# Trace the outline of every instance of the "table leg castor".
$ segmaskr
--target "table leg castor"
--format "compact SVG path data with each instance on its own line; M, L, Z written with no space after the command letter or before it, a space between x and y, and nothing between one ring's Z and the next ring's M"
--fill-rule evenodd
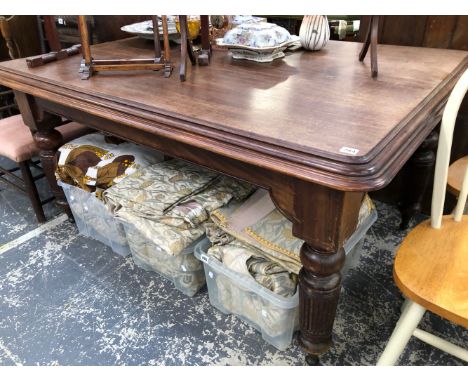
M305 360L308 366L320 366L319 355L307 354L305 358Z

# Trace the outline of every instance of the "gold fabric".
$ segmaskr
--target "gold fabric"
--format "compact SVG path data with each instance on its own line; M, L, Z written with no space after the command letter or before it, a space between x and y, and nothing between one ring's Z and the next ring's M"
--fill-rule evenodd
M59 148L56 170L56 177L63 182L72 185L77 186L89 192L99 191L95 194L100 198L100 191L106 189L119 182L127 176L146 166L162 161L164 156L158 152L133 143L113 140L117 143L109 143L103 135L98 133L93 133L73 140Z
M171 160L150 166L133 174L104 192L103 197L110 211L116 216L132 224L144 237L155 242L166 252L171 255L177 255L190 244L204 234L204 224L212 211L227 204L232 200L243 200L255 190L252 186L201 168L180 160Z

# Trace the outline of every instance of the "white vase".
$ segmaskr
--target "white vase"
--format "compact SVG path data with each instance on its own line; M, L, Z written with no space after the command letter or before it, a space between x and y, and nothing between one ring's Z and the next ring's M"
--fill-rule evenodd
M301 44L304 49L315 51L322 49L326 44L330 37L330 30L328 22L327 16L317 15L306 15L303 19L300 29L299 34Z

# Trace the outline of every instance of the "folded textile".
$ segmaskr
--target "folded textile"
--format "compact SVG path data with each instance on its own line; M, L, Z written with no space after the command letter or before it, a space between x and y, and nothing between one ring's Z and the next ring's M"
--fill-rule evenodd
M227 204L232 200L241 200L249 196L255 190L252 186L201 168L180 160L171 160L150 166L133 174L104 192L103 198L109 209L114 215L130 223L141 232L143 236L156 242L163 250L172 255L176 255L193 242L204 234L205 229L203 225L209 217L210 212Z
M114 143L109 143L105 136L99 133L93 133L78 138L64 145L58 149L58 154L56 170L56 178L65 183L77 186L89 192L106 189L119 182L126 177L139 169L163 160L163 154L133 143L121 141L117 139L111 139Z
M196 294L201 287L205 285L205 276L202 263L194 256L193 251L188 252L187 250L183 251L177 256L170 256L157 244L153 240L149 240L142 235L139 230L129 224L126 229L127 233L128 241L131 251L133 260L136 265L146 270L158 272L172 281L176 287L188 296L192 296Z
M217 307L224 312L232 313L239 316L256 327L269 337L276 338L291 335L291 327L293 330L298 328L298 308L285 308L272 302L253 291L247 290L235 285L231 279L223 275L216 276L216 297Z
M210 215L212 221L225 232L244 243L249 245L259 250L268 258L293 273L298 274L302 266L300 259L300 249L304 241L293 236L292 231L292 223L275 208L266 190L257 190L245 203L234 203L213 211ZM371 212L374 206L367 194L360 208L358 227ZM229 240L224 238L225 242Z
M210 291L210 301L213 297L216 306L224 312L236 314L252 324L268 336L275 338L291 335L291 330L298 327L298 308L285 308L284 304L273 298L266 298L264 294L254 288L248 287L238 281L233 280L230 276L219 272L215 278L216 288ZM261 285L270 290L282 298L293 299L297 291L297 276L290 273L282 267L264 256L260 251L233 238L230 242L215 245L208 249L207 255L221 262L228 269L254 279ZM213 228L210 233L216 235Z
M297 279L294 275L289 273L284 267L266 257L262 252L237 240L234 240L229 243L215 245L208 249L207 254L214 257L228 268L235 272L243 274L253 278L264 287L281 296L288 297L292 296L296 293Z

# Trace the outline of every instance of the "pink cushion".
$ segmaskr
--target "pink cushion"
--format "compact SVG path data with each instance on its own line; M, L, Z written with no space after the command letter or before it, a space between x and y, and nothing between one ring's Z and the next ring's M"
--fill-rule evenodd
M39 155L39 150L35 143L32 135L28 127L24 123L21 115L17 115L6 118L0 120L0 155L8 158L16 162L20 162L31 159L34 156ZM57 128L57 130L61 132L65 143L80 136L90 131L89 128L81 124L75 122L71 122Z

